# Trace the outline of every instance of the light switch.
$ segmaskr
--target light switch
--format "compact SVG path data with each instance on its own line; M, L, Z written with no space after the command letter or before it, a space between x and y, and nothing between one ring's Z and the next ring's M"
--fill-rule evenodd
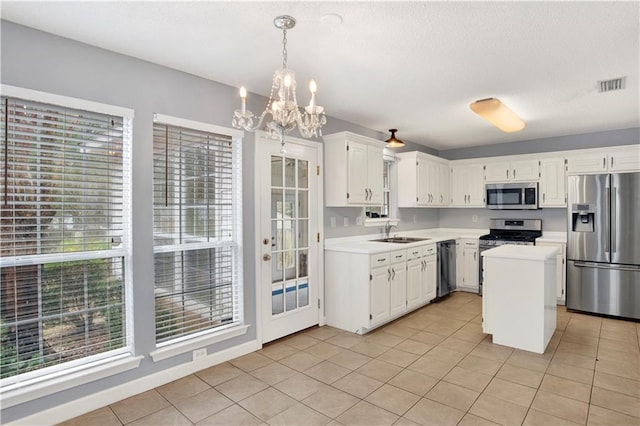
M344 217L344 227L348 227L349 225L349 219L348 217Z

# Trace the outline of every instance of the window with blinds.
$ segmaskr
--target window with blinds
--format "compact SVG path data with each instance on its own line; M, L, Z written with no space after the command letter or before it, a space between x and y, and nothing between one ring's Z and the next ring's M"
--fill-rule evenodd
M21 374L40 375L51 371L51 366L68 367L129 351L125 322L125 260L130 210L129 170L130 118L2 96L1 100L0 195L0 374L4 384Z
M240 143L233 141L232 137L206 130L207 125L198 126L205 130L156 121L154 125L154 240L156 340L160 344L240 322L240 290L239 269L241 262L239 219L241 215L239 203L241 192L241 182L239 178L240 156Z

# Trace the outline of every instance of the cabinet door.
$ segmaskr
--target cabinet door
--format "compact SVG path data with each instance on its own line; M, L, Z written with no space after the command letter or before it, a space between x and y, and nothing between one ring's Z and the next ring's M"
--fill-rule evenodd
M481 164L471 164L466 166L467 168L467 180L465 186L467 187L468 194L467 203L469 206L480 207L485 207L485 186L484 169Z
M568 164L567 173L595 173L607 171L607 156L605 153L581 155L568 158Z
M423 284L422 284L424 268L424 258L418 258L407 262L407 276L406 280L407 282L406 289L407 306L409 310L417 306L422 302L423 292Z
M424 282L424 292L425 296L423 300L430 301L436 298L437 292L437 259L435 254L431 254L426 256L425 260L426 264Z
M421 206L425 206L429 205L430 201L430 188L429 183L430 179L429 172L429 166L428 161L420 158L417 162L417 205Z
M366 202L370 204L382 205L383 199L383 150L381 147L373 146L367 146L367 187L369 191L369 198Z
M518 160L510 162L511 166L510 179L514 181L538 181L539 177L539 162L536 158L531 160Z
M566 185L565 166L563 158L553 158L540 161L540 198L539 202L541 207L566 207Z
M504 182L510 180L511 178L510 162L506 161L502 161L504 162L487 163L485 167L485 176L486 182Z
M441 206L449 206L449 168L447 164L438 164L438 181L437 204Z
M618 149L611 153L609 157L609 170L613 172L636 171L640 170L640 146L637 145L629 148Z
M464 248L463 261L464 262L463 266L464 286L468 288L478 289L478 248Z
M467 180L468 166L457 165L451 167L450 188L451 188L450 199L450 204L453 206L462 206L466 205L467 199L466 182Z
M367 202L368 194L366 190L367 186L367 145L350 141L348 147L348 174L347 178L348 182L348 203L361 205ZM382 165L379 172L382 173Z
M406 263L393 264L390 265L391 270L390 293L390 315L393 316L405 312L407 309L407 278Z
M390 270L388 266L377 268L371 270L370 291L370 324L373 325L385 321L389 318L390 306L389 302L390 292Z

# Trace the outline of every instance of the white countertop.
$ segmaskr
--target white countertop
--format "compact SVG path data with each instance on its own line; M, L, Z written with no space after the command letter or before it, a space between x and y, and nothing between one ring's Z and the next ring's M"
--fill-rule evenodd
M555 258L558 251L556 247L538 246L514 245L505 245L484 251L480 254L485 257L504 258L512 259L533 260L543 261L548 259Z
M476 239L489 232L485 229L434 228L436 229L416 230L397 232L391 232L390 236L424 238L426 239L418 242L406 243L393 243L370 241L375 239L382 238L382 235L378 234L363 235L351 237L325 239L324 250L364 254L374 254L404 249L437 242L453 239L467 238Z
M566 232L543 232L542 236L536 239L536 243L558 243L567 244L567 236Z

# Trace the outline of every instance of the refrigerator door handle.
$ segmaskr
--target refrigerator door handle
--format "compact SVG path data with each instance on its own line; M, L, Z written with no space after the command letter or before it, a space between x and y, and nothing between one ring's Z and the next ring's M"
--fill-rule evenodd
M611 248L611 252L614 253L616 252L616 231L617 233L616 226L617 228L616 221L616 213L617 195L617 191L616 187L611 186L611 197L614 197L611 201L611 218L610 222Z
M606 225L605 238L605 247L604 252L609 253L610 251L611 226L610 219L610 210L611 204L610 200L611 192L610 186L606 188L605 207L605 221Z
M591 268L600 269L610 269L626 271L635 271L640 272L640 266L629 266L612 264L608 264L589 262L574 261L574 266L579 267Z

